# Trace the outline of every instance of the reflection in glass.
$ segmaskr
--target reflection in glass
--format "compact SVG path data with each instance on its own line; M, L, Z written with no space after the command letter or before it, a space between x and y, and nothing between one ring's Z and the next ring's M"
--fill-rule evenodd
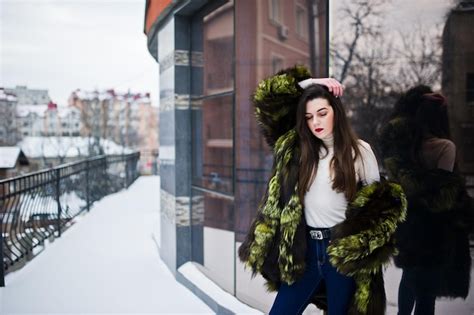
M417 126L402 124L404 119L413 120L421 101L412 94L405 94L407 116L402 119L397 115L389 117L394 105L409 88L424 85L434 91L440 91L447 99L451 138L456 145L456 152L454 173L472 183L474 171L472 143L473 118L469 106L469 73L474 71L474 45L471 39L474 26L474 5L465 1L452 2L437 0L426 3L406 0L394 1L369 0L353 2L336 1L332 2L331 60L333 75L345 85L344 102L358 135L372 145L378 156L384 158L382 170L388 174L391 180L400 181L407 193L409 210L406 224L401 226L399 237L400 254L395 260L403 272L392 265L386 270L385 277L389 313L409 314L415 308L415 314L433 314L435 307L438 314L472 314L472 305L468 305L473 293L466 290L469 285L470 263L469 240L465 231L459 228L459 223L466 224L470 220L461 213L470 207L449 208L449 213L435 213L442 205L432 201L445 194L444 188L456 186L446 179L453 175L446 174L427 180L428 173L443 171L417 168L411 159L414 153L412 145L414 140L413 132ZM378 134L394 123L397 131L391 130L392 143L379 142ZM414 197L414 188L422 190L431 196L425 200ZM459 190L454 200L462 194L467 198L466 189L473 192L472 184ZM446 296L467 298L451 300L437 298ZM442 152L427 158L433 160L440 158ZM413 183L415 174L426 174ZM423 139L432 143L433 133ZM402 137L407 142L405 146L399 147ZM406 177L397 178L402 172ZM402 160L407 163L402 167Z
M226 193L232 193L233 185L232 181L233 167L232 112L232 96L220 96L222 97L209 98L205 99L200 102L201 106L193 110L192 114L193 128L194 132L193 139L193 156L194 160L193 169L193 185L209 189Z
M211 95L233 90L233 84L234 80L233 69L234 32L233 27L233 7L231 1L210 13L203 18L203 45L204 67L204 73L203 77L204 83L204 95Z
M304 1L298 0L286 1L265 1L242 1L236 2L235 13L237 23L236 27L235 56L236 87L235 96L236 103L235 112L235 174L236 178L235 197L235 206L238 212L235 219L236 231L236 240L242 241L248 230L257 210L267 184L273 160L272 153L261 136L260 127L256 124L252 96L259 81L285 68L299 64L303 64L310 68L315 76L327 76L327 44L326 40L327 10L327 1L318 0Z

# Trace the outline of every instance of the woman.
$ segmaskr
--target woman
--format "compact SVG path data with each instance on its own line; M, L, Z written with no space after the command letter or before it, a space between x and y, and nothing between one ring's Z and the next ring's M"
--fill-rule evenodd
M404 268L399 288L398 302L400 315L411 314L415 306L415 314L434 314L436 297L466 297L469 289L471 260L469 250L468 234L472 221L472 210L471 201L467 194L463 178L455 172L456 145L449 139L449 132L446 99L441 95L430 91L421 94L422 89L418 89L419 93L417 97L413 97L411 106L405 106L407 110L396 113L388 124L382 135L383 147L391 147L391 154L385 156L384 160L391 178L400 182L407 195L408 203L407 220L398 227L396 236L399 255L394 258L397 267ZM407 97L402 96L400 103ZM412 96L415 89L410 89Z
M253 274L259 272L267 281L267 287L270 291L279 290L270 314L301 314L310 302L332 314L383 314L385 310L385 293L383 284L382 265L388 261L394 250L392 236L398 222L403 220L405 213L405 198L399 186L385 182L379 182L377 163L369 145L355 137L350 128L341 102L324 87L312 83L319 83L328 86L339 97L342 88L331 79L311 79L309 73L304 67L298 66L281 72L261 82L255 94L256 115L268 144L272 147L274 154L274 165L267 191L248 234L239 251L240 259L252 268Z

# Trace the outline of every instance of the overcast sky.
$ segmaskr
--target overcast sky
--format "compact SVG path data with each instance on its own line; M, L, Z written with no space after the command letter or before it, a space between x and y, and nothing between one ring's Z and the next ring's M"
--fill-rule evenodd
M420 26L426 29L431 29L436 28L441 31L445 23L447 14L451 8L455 6L456 0L383 0L385 4L381 6L382 10L384 31L389 36L399 32L406 34L411 33L416 27ZM332 17L331 21L332 37L341 36L340 32L345 32L348 28L348 20L340 17L344 16L342 8L347 7L348 3L354 2L350 0L330 0ZM352 36L352 31L347 34Z
M53 101L64 106L71 92L77 88L89 90L114 88L119 91L150 92L155 105L158 105L158 65L147 51L146 38L143 32L145 0L0 0L0 87L13 87L17 85L26 85L30 88L48 89ZM454 0L398 0L389 2L387 22L392 30L410 30L417 21L430 26L443 22L443 16ZM347 0L337 0L332 3L335 10Z
M78 88L88 90L114 88L119 91L150 92L155 106L158 98L158 66L147 50L146 37L143 31L145 7L146 0L0 0L0 87L14 87L18 85L26 85L30 88L39 89L48 89L52 99L60 105L66 105L68 97L72 91Z

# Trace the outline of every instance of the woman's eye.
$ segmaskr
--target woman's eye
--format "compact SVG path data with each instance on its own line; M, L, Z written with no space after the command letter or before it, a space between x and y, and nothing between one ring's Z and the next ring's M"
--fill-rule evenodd
M312 118L311 116L306 116L306 120L308 120Z
M320 116L323 117L327 115L327 113L321 113Z

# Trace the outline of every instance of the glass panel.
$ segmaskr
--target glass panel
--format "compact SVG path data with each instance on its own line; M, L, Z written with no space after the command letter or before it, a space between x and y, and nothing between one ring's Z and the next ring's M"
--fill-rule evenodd
M192 106L191 116L192 142L192 259L204 266L204 273L221 287L232 294L235 281L234 274L234 210L233 185L234 155L233 130L234 89L234 1L211 1L200 13L193 17L192 26L191 88Z
M308 16L307 12L302 6L298 5L296 7L296 33L300 36L304 38L308 37L307 36L308 27L307 16Z
M269 178L273 159L272 154L261 135L260 129L256 121L252 101L252 97L259 81L285 68L300 64L306 65L311 71L315 77L327 76L327 52L328 48L326 44L327 6L327 1L312 0L266 1L238 1L235 6L236 24L236 45L235 49L236 65L235 151L236 175L235 200L236 208L240 212L236 216L236 241L242 241L246 234L266 189L266 183Z
M203 18L203 47L204 69L204 95L210 95L220 93L227 91L233 90L234 80L233 70L234 66L233 62L234 44L233 8L232 3L228 3L211 12Z
M207 99L197 102L202 105L194 108L192 112L193 144L193 185L229 194L233 194L233 157L232 110L233 96L222 96Z
M227 230L232 230L233 228L234 217L233 202L231 198L210 192L204 192L193 188L192 207L192 223L196 226L204 226Z
M193 19L193 46L192 89L193 93L192 112L192 181L193 185L231 195L233 191L233 100L234 78L233 67L234 45L233 2L229 1L218 7L209 7ZM202 53L202 59L198 58Z
M473 194L474 155L472 138L474 127L474 118L472 107L473 96L469 79L474 71L474 45L473 39L474 19L474 6L472 2L435 0L429 2L405 0L395 1L370 0L366 1L331 1L331 17L333 21L331 35L331 62L333 66L333 76L345 85L345 96L341 99L351 115L352 123L360 137L370 143L380 157L391 157L393 153L384 156L377 136L390 119L397 102L397 115L420 119L415 125L404 128L403 133L408 135L406 149L398 149L395 154L409 157L414 148L408 148L417 141L409 133L429 121L431 113L424 105L436 106L421 97L430 90L445 95L450 126L450 139L456 144L456 164L455 171L467 179L468 189ZM471 260L474 255L474 243L458 222L468 222L461 209L440 204L444 213L433 213L431 207L424 206L432 198L444 194L443 181L449 177L441 176L431 183L421 182L416 183L431 190L428 196L420 198L415 194L408 195L408 216L397 232L397 243L401 253L384 273L387 296L387 314L396 314L427 313L435 314L472 314L474 294L469 288L469 276L472 271ZM432 131L419 140L425 169L412 165L416 172L428 172L428 161L441 163L440 150L435 154L427 149L431 140L433 150L445 135L433 135ZM418 87L418 92L412 89L408 97L401 98L413 87ZM411 184L409 180L401 184L406 190ZM447 108L441 105L437 110L436 115ZM389 146L397 148L399 138ZM445 299L446 295L463 299ZM434 132L439 132L442 128L440 123ZM391 180L397 180L397 176L392 174ZM421 92L420 84L425 86ZM426 306L432 310L421 309Z

